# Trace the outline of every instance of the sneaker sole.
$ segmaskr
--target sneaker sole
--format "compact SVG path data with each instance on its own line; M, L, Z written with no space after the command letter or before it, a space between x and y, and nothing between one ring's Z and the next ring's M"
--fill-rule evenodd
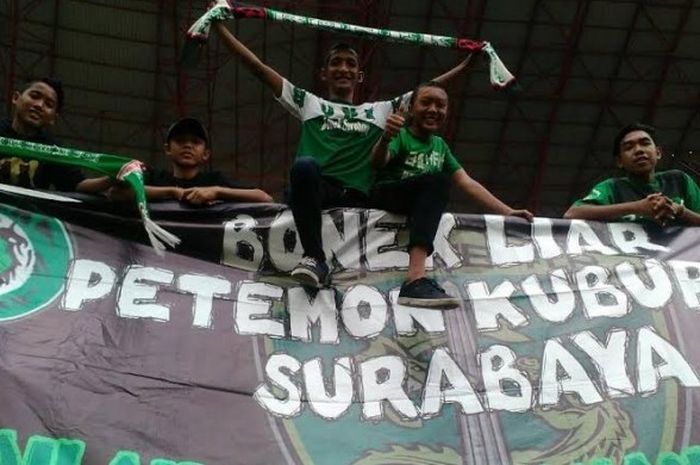
M298 270L294 270L291 274L291 276L295 281L304 286L319 288L319 289L324 287L317 279L316 275L304 269L300 269Z
M407 297L398 297L398 303L407 306L428 308L435 309L442 309L444 310L458 308L461 302L457 299L453 298L431 299L427 299Z

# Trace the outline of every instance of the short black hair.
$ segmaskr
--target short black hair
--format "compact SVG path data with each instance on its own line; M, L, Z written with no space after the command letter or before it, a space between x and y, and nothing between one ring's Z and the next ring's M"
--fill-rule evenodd
M437 81L432 80L430 81L426 81L419 84L413 89L410 99L409 106L412 107L414 103L419 90L423 88L430 87L439 88L447 93L447 89L445 85Z
M656 129L653 126L638 122L634 122L625 126L619 131L615 137L612 150L613 156L615 158L619 157L620 151L620 147L621 143L625 136L631 132L638 131L645 131L654 141Z
M52 88L56 94L57 100L57 108L59 112L62 108L64 103L65 96L61 80L49 77L41 77L39 78L31 78L27 79L21 89L20 88L20 93L23 93L30 87L34 84L40 82L45 84Z
M331 59L335 54L342 51L346 51L352 53L357 58L359 63L359 54L353 46L348 43L340 42L342 43L337 43L332 46L331 47L326 54L324 61L324 67L328 66Z

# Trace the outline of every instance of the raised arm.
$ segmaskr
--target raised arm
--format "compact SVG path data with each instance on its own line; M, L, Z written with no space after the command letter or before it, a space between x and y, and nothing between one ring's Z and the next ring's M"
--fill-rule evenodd
M389 144L393 138L397 136L399 132L405 123L406 104L402 102L397 112L392 113L387 119L383 133L381 137L374 146L371 152L370 157L371 163L373 168L378 169L382 168L388 163L390 158L388 148Z
M459 169L452 174L452 180L459 189L467 195L477 201L483 208L489 212L507 216L518 216L524 218L529 221L532 221L533 217L532 213L527 210L517 210L510 207L498 199L477 181L470 177L463 168Z
M473 68L478 60L474 59L474 53L470 53L467 57L454 67L446 72L432 79L432 80L446 85L452 80L460 75Z
M239 56L244 64L253 74L270 88L278 98L282 95L283 83L284 78L275 70L264 63L249 49L232 34L220 21L213 25L215 29L219 34L226 47L234 54Z

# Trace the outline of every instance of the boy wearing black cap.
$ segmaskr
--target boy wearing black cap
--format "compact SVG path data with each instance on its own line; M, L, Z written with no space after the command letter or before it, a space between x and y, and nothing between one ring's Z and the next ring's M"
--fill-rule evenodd
M177 200L196 205L205 205L218 200L246 202L273 202L271 196L259 189L246 188L232 181L218 171L203 171L202 169L211 156L208 132L199 121L193 118L184 118L172 124L168 131L164 148L165 154L171 159L171 170L147 171L145 177L146 193L149 200Z

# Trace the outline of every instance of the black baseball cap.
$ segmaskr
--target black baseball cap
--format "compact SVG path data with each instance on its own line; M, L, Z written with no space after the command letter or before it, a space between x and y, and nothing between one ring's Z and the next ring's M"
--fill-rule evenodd
M194 118L188 117L179 120L170 126L167 133L166 142L168 142L177 136L185 134L189 135L193 135L204 140L207 146L209 145L209 139L208 132L200 121Z

